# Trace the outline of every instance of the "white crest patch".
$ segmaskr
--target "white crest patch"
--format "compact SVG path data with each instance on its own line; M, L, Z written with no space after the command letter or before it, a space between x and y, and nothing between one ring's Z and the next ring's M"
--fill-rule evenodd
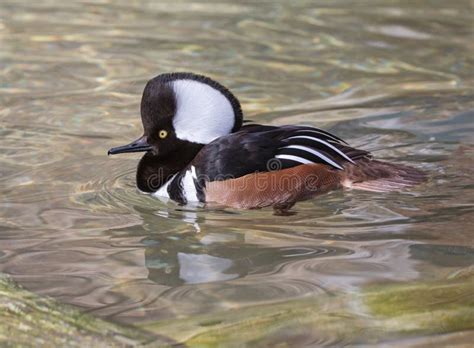
M204 83L193 80L174 80L172 84L176 97L176 113L173 119L173 124L177 137L180 139L202 144L207 144L219 137L229 134L234 126L235 120L234 112L230 101L218 90Z

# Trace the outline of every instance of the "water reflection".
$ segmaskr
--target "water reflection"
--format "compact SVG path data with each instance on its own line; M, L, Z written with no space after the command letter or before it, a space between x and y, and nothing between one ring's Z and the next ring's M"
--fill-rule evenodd
M146 276L138 281L121 281L113 288L126 298L118 297L112 305L94 309L95 314L113 315L126 321L140 318L148 320L200 313L235 306L284 301L294 298L337 293L343 291L357 290L367 279L409 280L418 278L418 262L412 259L410 254L411 240L393 240L373 234L352 240L332 239L319 234L300 236L274 231L269 220L258 230L253 223L251 231L243 227L238 219L249 220L248 214L234 214L224 213L220 210L207 212L196 210L197 219L190 222L189 215L191 211L169 206L167 217L162 217L164 211L141 213L142 223L132 226L110 230L106 233L113 237L116 246L121 245L120 239L138 237L144 254L136 255L147 271ZM397 230L400 239L409 229L409 225L400 223L396 229L394 225L391 230ZM199 220L200 230L196 230L196 220ZM117 252L112 255L117 262ZM166 230L167 222L172 229Z
M334 256L351 252L347 250L325 247L313 248L305 246L292 245L292 247L272 248L244 243L244 234L209 234L199 239L190 240L184 236L187 245L183 245L183 239L153 236L153 238L142 240L147 246L145 253L145 263L149 271L149 278L159 284L171 286L186 284L206 283L241 278L251 274L270 272L275 268L299 259L313 259L319 255L327 257L329 253ZM225 238L225 242L218 241Z

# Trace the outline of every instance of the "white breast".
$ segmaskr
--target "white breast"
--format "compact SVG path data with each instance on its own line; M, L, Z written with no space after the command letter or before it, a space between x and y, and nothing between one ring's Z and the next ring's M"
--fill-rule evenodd
M199 202L197 195L196 187L194 183L194 179L196 179L196 174L194 166L191 166L191 168L185 172L185 174L182 179L181 185L181 189L184 196L188 202ZM169 198L168 189L171 182L173 181L177 174L176 174L156 191L151 195L158 198Z
M172 176L170 180L169 180L164 184L156 191L152 194L152 196L164 198L169 198L168 189L169 185L174 178L175 178L177 174L176 174Z
M196 187L194 182L195 176L195 171L194 166L191 166L191 169L187 171L186 172L184 176L182 181L183 193L185 197L188 202L198 202L197 193Z

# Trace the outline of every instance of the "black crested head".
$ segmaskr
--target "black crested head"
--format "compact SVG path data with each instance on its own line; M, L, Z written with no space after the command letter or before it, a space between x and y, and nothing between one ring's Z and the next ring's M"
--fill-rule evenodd
M231 106L234 114L235 122L230 132L235 132L241 128L243 121L243 115L240 103L236 97L226 87L214 80L206 76L188 72L174 72L161 74L149 80L146 85L143 93L141 105L141 115L144 128L151 127L160 119L166 119L175 115L177 106L177 97L176 93L180 93L174 87L174 81L194 81L208 86L217 91L228 100Z
M140 163L137 174L141 189L151 190L155 185L150 186L146 183L151 172L168 164L173 173L185 167L203 146L218 138L239 130L244 122L240 104L236 97L225 87L217 82L205 76L186 72L178 72L159 75L148 81L143 92L141 103L141 117L144 130L144 135L130 144L109 150L109 154L146 151L147 153ZM168 177L170 172L162 177Z
M147 82L143 94L141 104L141 115L145 133L150 138L155 138L163 128L168 134L173 133L177 139L206 144L217 138L239 130L242 126L243 118L241 107L236 97L225 87L219 83L205 76L186 72L160 74Z
M239 101L229 90L217 82L205 76L191 73L179 72L159 75L147 82L141 99L141 117L144 129L144 135L130 144L109 150L109 154L115 154L127 152L152 151L156 155L164 155L177 149L182 141L205 145L222 136L227 135L240 129L243 122L243 116Z
M176 112L176 100L174 91L171 84L167 83L168 82L159 78L161 75L148 81L144 89L141 101L141 117L145 135L150 136L157 128L166 124L171 125L172 119Z

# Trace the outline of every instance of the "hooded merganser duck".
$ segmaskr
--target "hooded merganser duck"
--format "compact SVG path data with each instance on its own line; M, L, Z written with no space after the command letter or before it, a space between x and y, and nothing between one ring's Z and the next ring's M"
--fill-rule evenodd
M400 190L421 182L425 179L425 173L411 167L374 160L369 152L351 147L343 140L327 131L309 126L288 125L284 126L274 126L244 123L240 102L228 89L210 78L198 74L180 72L159 75L147 82L141 101L141 115L144 131L143 136L127 145L110 149L108 154L135 152L145 152L138 165L136 179L138 189L143 192L171 199L181 204L196 202L207 203L211 202L237 208L258 208L272 206L278 210L286 210L297 202L337 188L350 188L381 192Z

